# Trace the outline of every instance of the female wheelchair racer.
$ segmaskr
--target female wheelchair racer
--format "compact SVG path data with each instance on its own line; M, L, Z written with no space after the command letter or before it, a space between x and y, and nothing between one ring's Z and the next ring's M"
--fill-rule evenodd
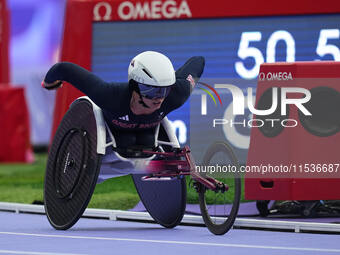
M107 83L88 71L74 64L65 62L54 65L47 73L42 85L45 89L55 89L61 86L63 81L70 83L89 97L76 101L64 118L58 130L51 149L45 179L45 206L50 223L57 229L66 229L74 225L85 209L91 197L95 184L108 178L126 174L133 174L134 181L138 192L146 208L150 214L157 222L166 227L173 227L180 223L184 213L185 205L185 178L180 178L176 181L159 184L145 184L145 180L154 178L142 178L133 171L137 169L138 162L142 162L142 167L146 167L148 161L156 164L150 164L160 170L167 164L157 164L169 156L177 164L183 164L182 172L178 172L174 175L161 173L156 173L157 178L189 175L191 171L193 162L189 149L180 150L176 139L166 118L167 114L181 106L188 98L204 68L204 57L192 57L180 68L175 72L171 62L167 57L157 52L147 51L136 56L130 63L128 73L128 83ZM235 179L236 192L231 215L221 225L218 221L212 222L204 198L207 188L202 183L206 182L215 191L220 190L222 194L227 190L223 183L198 176L194 185L201 195L200 199L204 201L203 216L209 229L214 228L213 234L224 234L232 226L237 213L239 198L239 178ZM104 132L110 139L104 138L114 147L107 147L102 161L97 159L99 136L94 137L92 133L99 133L98 123L106 128ZM174 201L163 206L155 206L156 200L150 198L149 193L159 193L160 188L173 192ZM165 154L157 151L160 126L166 134L170 147L178 149L172 154ZM112 162L116 162L118 158L123 164L113 169ZM159 195L159 202L165 204L168 198ZM92 112L95 125L91 125L89 116ZM90 114L81 117L87 107ZM179 161L179 157L185 157L187 161ZM98 169L93 173L89 173L91 168ZM101 113L105 121L98 120ZM189 171L183 171L186 165ZM95 113L98 107L100 114ZM97 132L89 132L95 128ZM81 144L78 148L73 144ZM154 161L155 157L162 160ZM93 144L97 144L95 150ZM86 107L83 100L87 102ZM87 160L91 158L96 160Z

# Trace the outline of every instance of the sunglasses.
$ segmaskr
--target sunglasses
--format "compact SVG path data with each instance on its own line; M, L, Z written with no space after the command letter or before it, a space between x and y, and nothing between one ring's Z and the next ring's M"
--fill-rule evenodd
M149 99L164 98L168 96L170 92L171 89L170 86L166 87L159 87L138 83L138 85L141 96L146 98Z

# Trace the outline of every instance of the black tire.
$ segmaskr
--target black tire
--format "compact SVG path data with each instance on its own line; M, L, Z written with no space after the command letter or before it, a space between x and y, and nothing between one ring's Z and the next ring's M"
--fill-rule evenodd
M166 228L173 228L180 224L184 215L186 206L186 197L187 193L186 186L186 179L182 176L184 178L175 178L169 181L156 181L146 182L141 180L141 177L145 175L134 175L132 176L137 192L147 211L157 223ZM170 141L162 125L161 124L159 132L158 140L170 142ZM169 152L173 150L171 146L163 145L161 146L165 151Z
M180 224L184 215L185 210L186 206L186 182L185 178L175 179L168 181L154 181L146 182L141 180L142 175L138 175L134 174L132 176L137 192L147 211L150 215L157 223L166 228L173 228Z
M229 213L225 212L217 217L212 218L208 210L210 206L207 203L207 199L208 193L215 193L215 199L218 194L224 194L224 199L228 192L228 191L223 192L221 191L216 192L209 190L200 183L198 191L199 193L199 200L201 212L204 221L209 231L216 235L222 235L229 231L232 227L235 221L238 212L241 196L241 180L238 171L235 173L229 174L229 179L233 180L233 186L234 196L230 199L228 199L231 205ZM231 147L227 143L221 142L217 142L210 146L205 155L203 161L203 166L209 166L213 161L214 156L220 153L228 159L230 163L234 166L239 170L239 164L237 159ZM222 178L223 180L216 178L226 184L227 179ZM224 202L224 208L227 206ZM230 190L228 194L231 194Z
M97 129L95 117L93 113L92 106L87 100L77 100L67 112L62 120L54 137L52 145L49 152L44 183L44 205L47 217L51 225L58 230L66 230L70 228L79 220L86 208L91 198L95 188L100 168L101 159L101 155L97 154Z
M269 205L270 200L257 200L256 202L256 206L258 210L261 217L267 217L269 214L268 203Z

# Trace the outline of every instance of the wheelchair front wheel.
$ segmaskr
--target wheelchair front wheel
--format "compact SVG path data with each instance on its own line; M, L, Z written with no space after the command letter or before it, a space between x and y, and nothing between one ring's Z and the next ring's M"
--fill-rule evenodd
M208 167L217 164L222 167L225 166L237 171L233 172L216 174L216 176L210 173L211 177L221 182L226 186L226 190L222 189L218 191L214 191L207 188L204 185L200 184L198 189L200 209L204 221L209 231L216 235L223 235L231 229L233 225L237 215L239 207L241 195L241 179L239 173L239 163L231 147L227 143L221 142L217 142L210 146L203 159L202 165L209 169Z

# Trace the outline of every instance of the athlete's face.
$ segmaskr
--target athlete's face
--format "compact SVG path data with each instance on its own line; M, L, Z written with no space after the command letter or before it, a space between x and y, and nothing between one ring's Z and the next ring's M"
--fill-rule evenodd
M150 111L154 111L160 108L165 98L169 95L171 88L171 86L163 86L165 87L154 86L138 83L139 91L144 103L147 105Z
M143 97L143 99L144 103L148 106L151 111L154 111L160 108L165 98L157 98L149 99L145 97Z

